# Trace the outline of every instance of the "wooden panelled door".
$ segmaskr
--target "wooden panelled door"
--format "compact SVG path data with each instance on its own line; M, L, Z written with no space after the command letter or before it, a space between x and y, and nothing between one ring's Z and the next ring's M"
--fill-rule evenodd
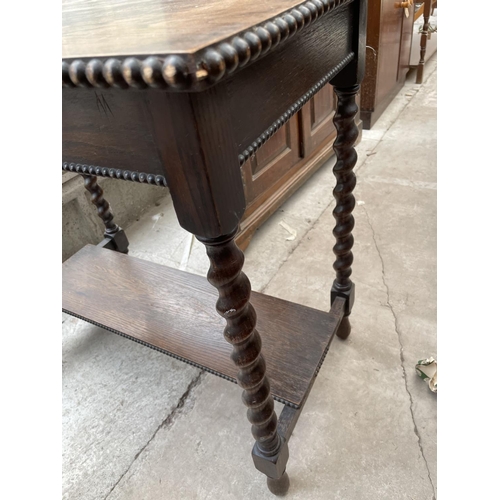
M327 85L307 103L302 110L303 120L303 156L308 156L329 136L335 132L335 128L333 124L333 118L336 107L336 99L333 86Z
M333 121L336 104L335 94L331 85L327 85L323 88L282 128L249 160L250 168L246 168L246 195L248 204L272 186L280 181L287 172L304 158L311 157L327 138L335 132Z
M246 248L253 234L260 225L333 154L332 144L336 136L333 118L336 108L336 98L332 85L326 85L291 118L289 122L274 135L241 167L247 205L246 211L241 223L237 243L242 249ZM361 128L359 114L356 120L357 127ZM355 99L359 107L359 97Z
M336 100L332 85L326 85L264 145L242 167L242 175L244 184L247 208L240 227L241 231L237 239L238 245L244 250L258 226L264 221L311 175L333 154L332 143L336 134L333 121L336 105Z
M414 5L410 5L406 12L403 6L408 3L397 0L374 0L368 2L367 54L366 65L366 76L362 86L362 116L365 128L369 128L375 122L404 84L409 67L412 38Z

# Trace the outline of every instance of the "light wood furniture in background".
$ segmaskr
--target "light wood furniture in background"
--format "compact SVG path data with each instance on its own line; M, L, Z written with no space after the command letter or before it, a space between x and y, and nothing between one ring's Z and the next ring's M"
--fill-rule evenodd
M429 19L433 11L437 6L437 0L424 0L424 1L415 12L414 17L415 23L423 15L423 24L420 39L420 59L417 68L416 83L420 85L423 81L424 70L426 61L427 43L431 35L429 21Z
M413 25L413 0L404 1L386 0L369 0L368 8L366 63L366 73L361 89L361 117L364 129L370 129L400 90L404 84L409 67Z

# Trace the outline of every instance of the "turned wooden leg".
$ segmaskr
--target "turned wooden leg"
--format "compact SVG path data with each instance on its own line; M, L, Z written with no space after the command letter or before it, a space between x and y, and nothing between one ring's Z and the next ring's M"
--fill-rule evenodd
M233 345L232 359L239 369L237 376L238 383L243 389L242 399L247 408L247 416L252 426L252 433L256 441L252 453L256 468L268 476L268 486L271 492L277 495L285 495L289 486L289 480L285 470L288 457L288 447L286 441L277 432L277 418L274 408L274 403L270 391L270 384L266 374L266 366L261 351L261 339L256 327L256 313L250 302L251 285L246 275L241 271L244 261L244 255L234 242L235 230L231 234L217 238L197 238L205 244L210 263L208 281L220 292L216 307L218 312L227 322L224 332L224 338Z
M417 70L416 83L420 85L423 81L425 63L426 47L428 38L429 28L429 19L431 11L432 4L432 0L425 0L423 17L424 21L421 35L420 46L420 58Z
M104 199L102 188L98 185L96 176L92 175L82 174L84 181L84 185L86 189L90 194L92 203L96 206L98 215L105 225L104 241L101 242L101 246L126 254L128 253L128 240L123 230L117 224L113 222L113 215L110 209L109 203Z
M349 318L354 301L354 284L350 278L352 271L353 256L352 249L354 241L352 234L355 222L352 213L355 206L355 199L352 193L356 184L356 179L353 169L357 160L357 154L354 147L358 134L358 129L354 120L358 109L355 98L360 86L354 85L346 88L334 87L338 99L337 110L333 120L335 126L337 130L337 137L333 145L337 160L333 170L337 182L333 192L336 202L333 213L336 223L333 232L336 242L333 249L336 258L333 266L337 275L331 288L331 305L337 296L345 297L345 314L337 332L339 338L346 339L350 333L351 328Z

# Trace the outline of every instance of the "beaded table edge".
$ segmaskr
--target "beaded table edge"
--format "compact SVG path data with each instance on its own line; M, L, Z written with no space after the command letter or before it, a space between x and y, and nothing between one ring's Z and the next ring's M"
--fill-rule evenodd
M113 57L103 59L93 58L87 61L80 59L62 59L62 87L78 87L156 89L179 91L204 89L248 64L255 61L328 13L355 0L309 0L296 7L272 19L255 26L231 38L204 49L193 55L168 55L164 58L153 54L141 60L135 57L127 57L123 60Z

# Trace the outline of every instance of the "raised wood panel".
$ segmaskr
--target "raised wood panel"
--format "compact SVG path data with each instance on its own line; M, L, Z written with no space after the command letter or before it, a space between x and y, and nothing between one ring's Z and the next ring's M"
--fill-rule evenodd
M305 157L310 155L326 137L330 136L335 130L333 123L333 118L335 111L336 99L332 85L328 85L316 94L311 101L302 109L301 118L302 135L301 139L302 145L302 155Z
M260 225L266 221L288 198L322 166L325 161L332 157L334 153L332 145L336 137L336 131L332 123L332 130L305 158L301 155L298 161L280 177L274 185L268 186L260 193L255 193L256 197L252 201L247 203L246 211L240 225L240 231L236 239L238 246L243 250L247 248L253 235ZM358 115L356 122L359 132L357 143L361 140L362 132L362 123ZM304 126L300 127L300 142L302 145L304 138ZM249 161L244 165L243 170L248 170ZM247 177L245 184L247 188L251 180ZM360 102L359 95L356 100L359 108ZM332 184L334 179L332 174Z
M253 179L260 172L267 167L274 161L290 152L293 146L291 142L291 136L289 124L277 131L275 135L258 150L252 162Z
M246 200L248 205L264 192L272 189L283 177L300 159L299 128L298 115L294 115L291 120L276 134L248 161L242 166L242 174L244 182Z
M335 99L333 87L328 85L322 89L313 97L311 105L311 128L313 131L322 125L327 119L329 122L332 112L334 111Z
M311 146L315 149L325 138L334 133L335 129L333 122L333 117L335 113L336 105L337 100L332 86L328 85L316 96L314 97L311 108L313 117L311 121L312 126L311 133L312 142Z

